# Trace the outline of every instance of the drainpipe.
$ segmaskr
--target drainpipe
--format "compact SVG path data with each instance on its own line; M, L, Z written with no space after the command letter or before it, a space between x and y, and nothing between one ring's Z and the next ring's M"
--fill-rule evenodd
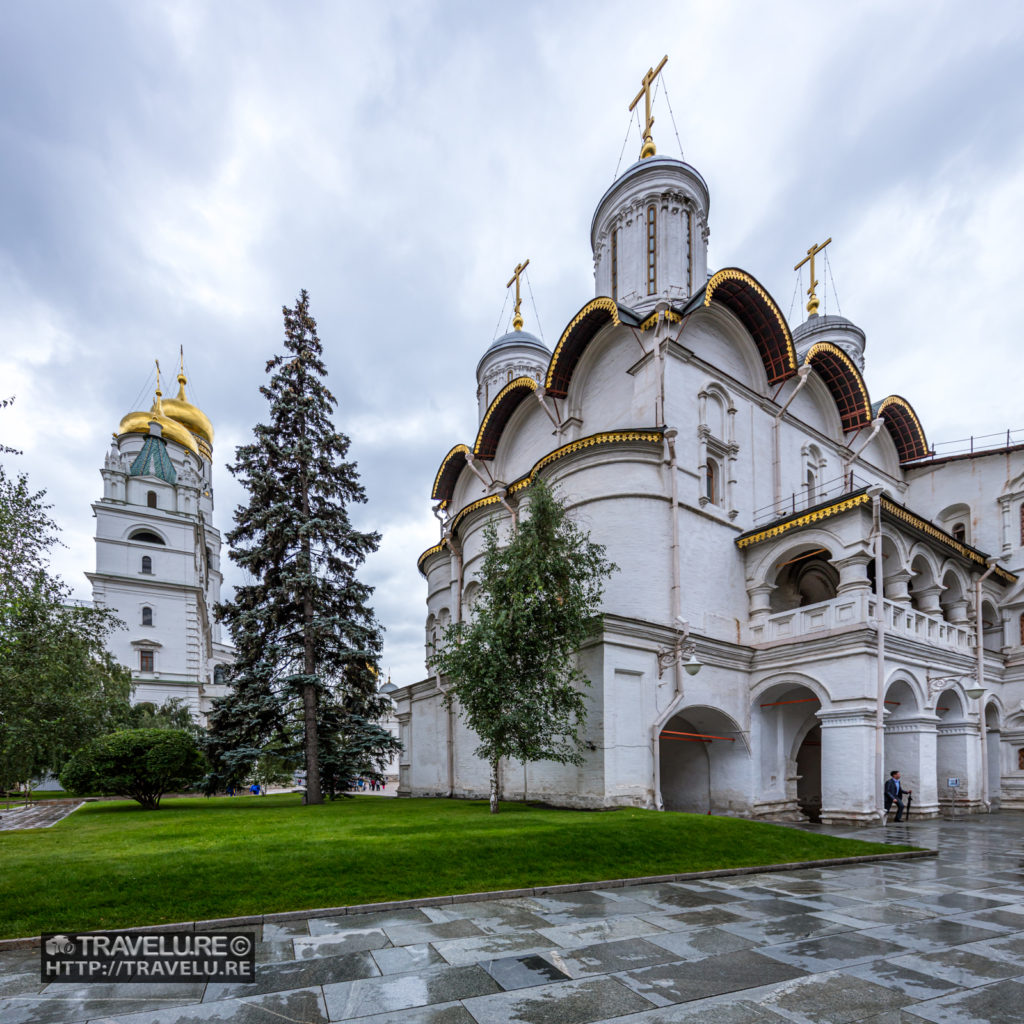
M679 563L678 483L677 458L675 443L678 433L677 428L666 428L664 432L664 462L668 465L670 474L671 556L671 577L670 610L674 626L681 618L680 570ZM655 806L656 810L664 810L660 784L660 727L656 722L652 730L653 786ZM683 693L683 671L679 657L673 662L674 693L673 702Z
M876 596L876 668L877 676L876 697L875 778L873 799L877 799L884 773L884 708L885 686L885 634L884 575L882 543L881 497L883 489L879 484L867 489L873 504L873 523ZM881 820L884 825L885 812L881 811Z
M851 470L853 465L861 454L874 439L884 425L885 421L884 417L879 416L872 422L870 434L856 452L851 453L850 457L843 460L843 471L844 483L847 472ZM850 489L853 490L851 478L850 485Z
M988 569L975 581L976 642L977 660L977 688L984 689L984 634L982 610L982 584L996 569L998 560L990 557L986 562ZM988 775L987 732L985 718L984 693L979 695L979 730L981 746L982 799L987 812L991 810Z
M516 530L518 526L518 510L508 501L507 496L508 493L506 488L501 488L496 492L502 505L507 509L512 517L513 523L513 530Z
M561 422L552 411L545 400L547 393L546 387L540 386L533 392L541 406L552 422L557 430L561 428Z
M476 464L476 460L471 452L467 452L466 457L467 465L480 481L483 485L485 489L489 489L494 484L488 469L488 479L485 479Z
M781 487L780 423L785 411L808 380L812 369L810 364L806 363L798 369L798 381L794 389L775 417L773 423L773 473L774 497L773 514L777 514L781 499Z

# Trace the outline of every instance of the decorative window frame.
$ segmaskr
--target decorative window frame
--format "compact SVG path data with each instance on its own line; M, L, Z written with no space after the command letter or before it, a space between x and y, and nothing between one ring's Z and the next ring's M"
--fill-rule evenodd
M826 479L827 459L818 446L813 444L808 444L801 447L801 486L805 492L805 497L808 507L825 498L820 488ZM815 488L815 492L812 498L807 482L809 475L813 477Z
M738 516L735 500L736 490L736 465L739 449L735 436L736 407L729 392L719 384L709 381L698 394L699 418L698 430L698 505L704 509L711 503L708 497L707 463L709 458L715 460L719 468L719 483L717 499L713 506L725 512L731 521ZM708 422L708 402L714 396L725 408L725 437L715 436Z

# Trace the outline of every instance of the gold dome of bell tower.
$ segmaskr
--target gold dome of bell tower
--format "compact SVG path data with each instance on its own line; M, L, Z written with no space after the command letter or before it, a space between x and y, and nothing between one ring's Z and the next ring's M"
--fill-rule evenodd
M164 414L184 426L194 437L199 449L199 453L208 459L212 459L212 447L214 436L214 431L211 421L202 410L188 401L185 390L187 379L184 371L183 354L182 348L179 373L177 377L179 392L175 398L164 400L162 404Z
M163 437L176 442L188 450L207 459L212 460L213 427L208 417L197 407L188 401L185 391L187 379L184 374L183 357L178 377L179 391L175 398L163 399L160 387L160 369L157 361L157 384L153 406L148 412L140 411L132 412L123 417L116 432L117 436L134 433L149 434L149 422L155 421L161 425Z

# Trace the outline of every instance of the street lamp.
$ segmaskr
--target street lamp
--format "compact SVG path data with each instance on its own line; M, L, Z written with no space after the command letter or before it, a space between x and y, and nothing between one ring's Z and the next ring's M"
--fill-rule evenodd
M659 680L666 669L673 665L679 664L689 676L695 676L703 666L697 657L695 643L689 639L689 623L677 616L677 636L671 647L659 649L657 653L658 665L658 674Z

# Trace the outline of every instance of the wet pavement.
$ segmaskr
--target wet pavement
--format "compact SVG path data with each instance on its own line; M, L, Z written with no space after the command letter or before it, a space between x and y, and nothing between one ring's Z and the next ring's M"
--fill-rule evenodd
M0 805L0 832L28 829L46 828L61 820L83 805L83 801L69 801L41 800L27 806L17 805L7 809Z
M919 821L864 830L821 829L833 834L918 844L940 851L937 857L489 900L386 912L268 922L258 925L257 984L39 985L39 949L0 952L0 1020L7 1024L101 1021L136 1024L328 1022L344 1021L415 1024L599 1024L794 1024L1009 1024L1024 1021L1024 813L1007 813L954 821Z

